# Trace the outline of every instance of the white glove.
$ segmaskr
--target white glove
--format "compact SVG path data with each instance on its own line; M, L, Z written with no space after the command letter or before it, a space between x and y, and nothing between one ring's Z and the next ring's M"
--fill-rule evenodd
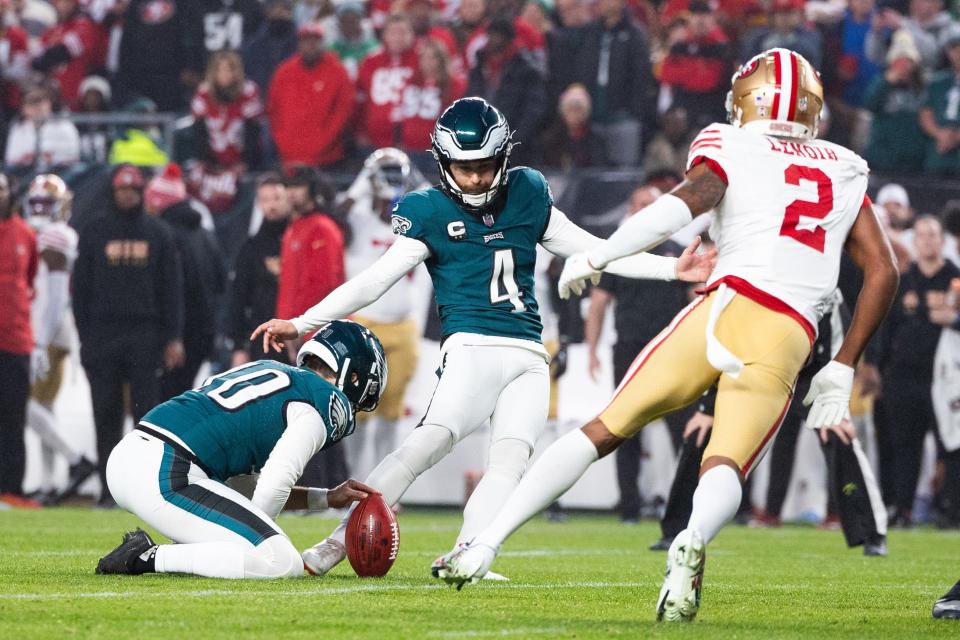
M809 391L802 403L806 406L811 405L806 421L806 426L811 429L817 429L838 426L845 420L850 420L850 412L849 407L854 378L854 368L832 360L812 378Z
M587 252L581 252L572 255L566 260L559 279L559 294L562 299L568 299L571 291L577 295L582 294L587 278L595 285L600 282L601 272L589 264Z
M35 346L31 354L30 367L30 379L31 385L46 378L49 373L50 366L47 347Z

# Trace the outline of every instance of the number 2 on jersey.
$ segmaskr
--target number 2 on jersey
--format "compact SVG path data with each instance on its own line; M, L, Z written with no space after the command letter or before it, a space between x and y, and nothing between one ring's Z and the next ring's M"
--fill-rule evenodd
M522 294L514 276L515 266L513 251L509 249L495 251L493 255L493 267L489 290L490 303L495 304L510 300L513 305L515 311L519 312L527 310L522 300Z
M820 253L824 252L826 230L818 225L811 229L799 229L801 216L822 220L826 218L833 209L834 198L832 181L823 171L817 168L793 164L785 169L785 183L798 186L803 179L817 184L818 200L814 202L796 199L786 207L785 215L780 231L780 235L790 237Z

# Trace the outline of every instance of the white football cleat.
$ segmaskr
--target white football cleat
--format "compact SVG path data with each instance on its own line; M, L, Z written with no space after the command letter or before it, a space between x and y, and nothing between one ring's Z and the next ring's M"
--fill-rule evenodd
M302 552L302 558L306 571L314 576L323 576L346 558L346 547L336 539L328 538Z
M676 536L668 552L664 582L660 594L657 607L657 620L673 622L680 621L688 622L694 619L699 609L705 560L705 545L700 534L696 530L686 529Z
M432 569L433 576L443 580L448 584L457 586L458 591L466 584L473 584L486 577L493 562L496 557L496 550L486 545L478 544L460 545L448 554L437 559L434 563ZM495 573L496 579L492 576L488 579L504 580L505 578Z

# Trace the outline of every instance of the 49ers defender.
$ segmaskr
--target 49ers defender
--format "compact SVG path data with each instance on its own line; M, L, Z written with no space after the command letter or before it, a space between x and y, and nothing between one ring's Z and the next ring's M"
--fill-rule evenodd
M676 536L668 555L666 576L657 607L658 620L692 620L699 608L706 545L735 513L741 498L741 484L768 447L790 403L797 374L808 357L818 323L836 286L842 249L864 270L864 283L849 332L835 358L814 377L805 403L813 403L807 422L810 428L839 429L848 417L854 365L888 309L899 280L892 251L866 195L868 166L857 154L837 145L815 139L823 98L820 76L803 57L786 49L771 49L753 58L734 75L727 105L730 124L714 124L704 129L691 146L686 179L680 186L628 220L601 246L568 258L559 284L562 297L581 292L586 279L596 280L609 261L654 247L698 215L715 209L713 229L720 257L704 291L640 352L611 401L593 421L554 443L526 475L493 522L467 548L447 556L439 576L459 586L481 577L489 568L501 543L516 529L573 485L593 462L612 451L646 424L695 400L709 385L718 384L713 435L704 455L688 528Z

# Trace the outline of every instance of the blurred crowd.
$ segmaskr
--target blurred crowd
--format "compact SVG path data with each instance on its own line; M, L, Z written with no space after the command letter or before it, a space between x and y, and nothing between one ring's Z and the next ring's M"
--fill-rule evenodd
M26 171L66 167L79 160L161 166L166 159L150 129L112 125L105 114L171 113L186 117L179 160L187 161L187 187L213 210L221 206L244 171L305 165L332 170L355 168L372 149L391 145L416 156L427 152L432 123L449 102L466 94L483 96L503 110L517 132L517 162L559 169L606 166L682 169L686 146L701 127L725 117L724 100L732 70L760 51L777 46L795 49L822 71L829 108L822 135L862 153L877 173L950 175L960 173L960 24L954 18L958 7L940 0L368 0L3 0L0 4L0 108L7 167Z
M205 360L222 369L262 356L247 343L252 328L270 317L295 317L387 249L390 243L389 208L399 194L422 184L433 123L448 103L464 95L482 95L503 111L516 132L513 162L557 173L583 168L627 168L647 178L621 209L633 212L680 181L690 141L704 125L725 119L724 100L733 68L767 47L796 49L822 71L828 108L819 135L859 150L880 176L960 175L960 28L955 5L939 0L525 0L0 0L0 128L4 172L0 182L0 261L5 312L0 319L0 384L5 390L0 415L0 492L8 504L56 503L75 492L99 467L60 436L53 408L65 356L73 350L90 381L100 461L119 438L125 414L137 419L158 402L192 387ZM937 407L952 415L957 378L934 364L948 352L958 322L960 203L914 215L906 188L888 184L874 197L900 258L903 276L896 307L858 375L861 436L873 444L883 491L896 522L912 522L925 440L934 434L936 465L919 520L936 516L946 527L959 525L957 441L944 434ZM591 374L604 313L615 302L617 340L613 355L615 375L685 301L689 292L664 284L604 279L584 313L557 303L554 337L561 349L553 375L563 375L563 345L584 340L591 347ZM380 335L397 336L393 356L411 370L424 321L414 322L409 292L364 316ZM644 501L635 484L641 454L639 443L621 450L621 516L636 518ZM43 482L29 499L23 496L23 427L36 431L43 444ZM111 167L101 189L73 208L69 187L79 166ZM349 460L336 447L312 468L321 487L345 476ZM389 451L395 423L404 410L401 395L378 420L376 451ZM172 114L178 134L174 152L150 117ZM857 295L857 274L847 269L840 285L849 307ZM690 431L689 413L671 420L676 448ZM237 199L242 184L255 180L253 202ZM758 522L777 523L779 511L757 512ZM66 461L66 480L54 472L59 457ZM238 205L244 214L221 224ZM656 315L646 301L659 300Z

